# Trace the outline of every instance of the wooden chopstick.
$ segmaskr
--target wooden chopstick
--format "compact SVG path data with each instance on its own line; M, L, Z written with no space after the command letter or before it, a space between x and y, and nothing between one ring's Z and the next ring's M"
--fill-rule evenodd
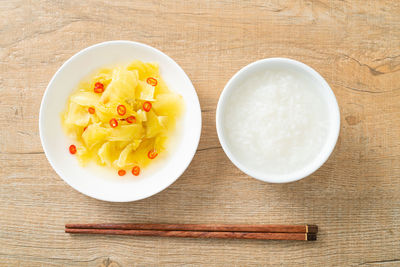
M318 227L315 225L229 225L193 224L66 224L65 232L73 234L101 234L122 235L145 236L176 237L209 238L251 239L272 240L293 240L314 241L317 237Z
M66 233L77 234L100 234L119 235L142 236L172 237L204 238L211 238L234 239L247 239L270 240L287 240L310 241L315 241L317 237L315 233L281 233L251 232L215 232L193 231L180 231L158 230L129 230L107 229L94 229L72 228L66 228L65 231Z
M319 228L315 225L233 225L211 224L133 224L129 223L115 224L103 224L66 224L65 228L96 229L108 229L131 230L158 230L181 231L196 231L219 232L256 232L279 233L317 233Z

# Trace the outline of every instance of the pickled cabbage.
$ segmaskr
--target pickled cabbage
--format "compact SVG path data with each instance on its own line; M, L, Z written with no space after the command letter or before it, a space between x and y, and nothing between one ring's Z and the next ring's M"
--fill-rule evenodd
M65 131L74 141L77 147L76 156L82 165L92 162L117 169L129 169L137 166L143 168L155 160L153 156L165 152L168 139L173 132L177 119L182 114L184 107L183 98L170 90L160 76L158 64L154 63L146 63L136 60L128 65L111 68L104 68L99 70L88 79L79 83L77 90L70 96L65 110L62 115L62 124ZM89 113L89 108L95 113Z

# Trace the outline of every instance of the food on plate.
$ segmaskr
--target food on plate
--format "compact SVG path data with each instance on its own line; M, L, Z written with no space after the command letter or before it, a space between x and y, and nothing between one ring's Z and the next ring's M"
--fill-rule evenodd
M130 172L137 177L143 168L147 166L166 150L168 141L175 128L176 123L183 111L184 105L182 96L170 90L160 75L158 64L154 63L145 63L137 60L127 65L100 69L87 79L80 82L76 91L69 97L66 108L62 115L62 124L65 131L74 141L69 147L69 152L77 157L80 163L84 165L93 162L116 169L119 176L123 176Z

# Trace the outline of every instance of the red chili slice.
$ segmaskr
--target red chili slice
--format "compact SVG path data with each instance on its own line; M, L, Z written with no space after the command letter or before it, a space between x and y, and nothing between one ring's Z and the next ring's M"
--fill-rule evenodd
M69 151L71 154L75 154L77 151L76 146L74 145L70 145L69 150Z
M126 113L126 107L123 105L118 105L117 110L118 114L121 116L125 115Z
M152 106L153 105L149 102L147 101L143 103L143 109L144 111L149 112L151 110Z
M157 157L158 153L153 149L154 150L150 150L148 153L148 158L151 159L155 159L153 158Z
M95 112L95 108L91 107L90 108L89 106L88 111L90 114L94 114Z
M132 174L136 176L138 176L140 173L140 167L138 166L134 166L132 170Z
M147 78L147 83L153 86L155 86L159 83L158 82L154 77L151 77Z
M89 127L87 126L83 129L83 131L87 131L85 130Z
M100 82L96 82L94 88L94 92L97 93L103 93L104 91L104 85Z
M126 173L126 171L121 169L121 170L118 171L118 175L120 176L124 176Z
M118 125L118 121L114 118L112 118L109 122L110 126L113 128L117 127Z
M135 123L136 122L136 118L134 116L130 116L126 118L126 121L130 124Z

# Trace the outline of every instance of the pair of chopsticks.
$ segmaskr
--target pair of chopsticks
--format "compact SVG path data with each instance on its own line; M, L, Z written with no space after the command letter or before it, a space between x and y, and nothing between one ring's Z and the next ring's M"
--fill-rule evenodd
M142 236L177 237L202 238L244 239L273 240L286 240L315 241L317 238L318 227L315 225L224 225L218 224L214 225L208 224L65 224L65 232L73 234L102 234L119 235Z

